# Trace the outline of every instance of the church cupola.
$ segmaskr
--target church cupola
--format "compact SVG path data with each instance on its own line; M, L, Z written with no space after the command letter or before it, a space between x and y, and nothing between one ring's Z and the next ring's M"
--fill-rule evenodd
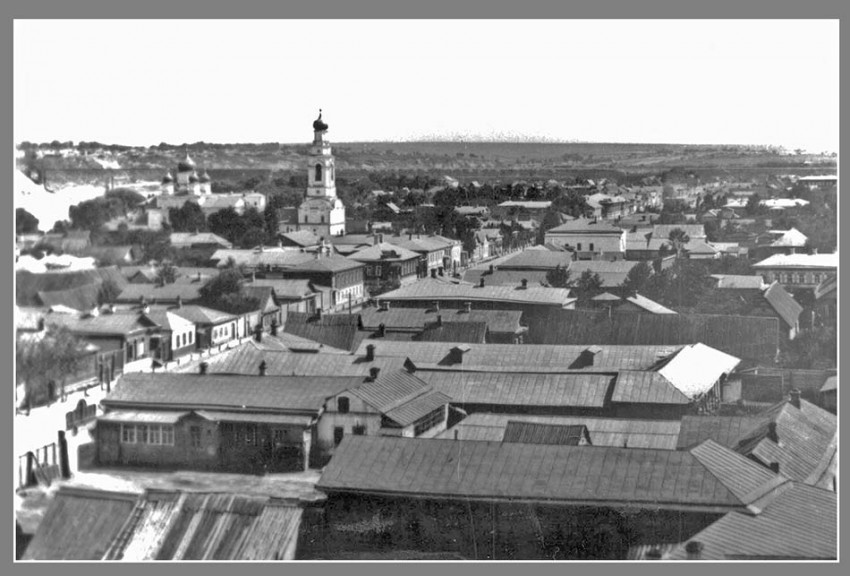
M328 130L328 126L322 119L322 110L320 109L319 117L313 122L314 131L323 132Z

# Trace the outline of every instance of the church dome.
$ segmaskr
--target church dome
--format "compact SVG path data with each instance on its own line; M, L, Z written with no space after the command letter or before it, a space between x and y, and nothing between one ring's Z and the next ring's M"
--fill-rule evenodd
M169 184L173 182L173 179L170 173L166 173L163 178L162 180L162 184Z
M189 182L192 183L200 182L198 177L197 174L193 173L189 178Z
M188 172L196 170L196 165L193 160L188 156L188 151L184 159L178 163L178 172Z
M211 179L206 170L204 170L199 179L200 182L204 183L208 183Z
M318 118L313 122L313 127L315 131L324 131L328 129L328 125L322 120L322 112L320 108L320 113Z

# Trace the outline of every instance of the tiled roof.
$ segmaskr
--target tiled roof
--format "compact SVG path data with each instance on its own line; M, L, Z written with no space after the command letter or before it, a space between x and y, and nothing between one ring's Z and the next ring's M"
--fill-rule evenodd
M491 333L503 333L515 334L523 330L520 324L522 312L511 310L472 310L468 313L464 310L451 309L413 308L391 308L387 310L371 307L361 309L360 315L364 329L371 330L377 330L380 324L384 324L387 329L420 330L430 323L435 321L437 315L441 315L444 322L484 322Z
M536 423L512 420L507 423L502 441L509 443L559 445L577 446L590 438L586 426L580 424L574 425L563 425Z
M731 512L690 538L702 544L700 560L766 560L795 559L820 560L837 559L837 493L793 483L773 497L758 515L736 512ZM663 557L672 560L683 560L688 558L684 543Z
M765 290L764 295L766 300L788 327L796 327L803 308L778 282L774 282Z
M680 350L682 346L657 345L653 346L629 346L601 345L591 368L582 361L589 346L486 344L411 342L394 342L385 340L380 342L370 341L361 343L356 355L364 356L367 344L375 344L375 358L380 359L390 357L410 358L415 365L430 366L452 370L461 370L543 373L561 372L585 368L597 371L626 369L643 370L651 368L661 359L669 357ZM451 361L450 350L459 345L465 345L470 349L463 354L462 364Z
M444 301L448 300L465 301L489 301L549 305L562 307L575 300L571 298L569 289L535 286L529 285L526 289L518 286L487 286L481 287L468 284L451 284L427 278L381 295L379 300L398 301L404 300L409 301L424 300L429 302L435 300Z
M455 404L483 404L496 406L553 407L574 407L599 408L604 406L614 378L613 374L540 374L496 372L432 371L420 370L414 373L420 379L451 398Z
M656 420L590 417L586 416L546 416L517 414L472 413L452 428L438 435L439 438L453 438L456 430L460 440L482 440L501 441L508 421L517 421L561 425L583 425L588 429L593 445L636 448L675 449L681 426L679 420Z
M320 318L307 313L290 311L287 315L284 326L284 332L321 343L331 347L352 352L363 338L358 338L358 315L344 314L324 315Z
M362 383L362 377L316 376L302 376L280 377L205 375L165 373L132 373L123 375L111 393L101 402L107 408L137 407L176 409L236 409L261 412L317 412L327 399L345 389Z
M830 254L776 254L753 265L757 269L784 268L838 269L838 253L832 253Z
M741 509L747 503L741 499L741 486L755 484L755 472L743 482L722 474L723 482L715 474L721 467L716 458L681 451L602 447L537 445L434 439L414 439L376 436L346 436L336 450L333 458L324 471L316 487L327 492L371 493L466 499L503 499L515 502L545 500L549 502L665 508ZM736 467L747 468L746 459L742 459Z
M529 339L531 343L573 345L591 343L611 345L681 345L699 342L738 357L758 359L763 358L773 359L779 346L779 322L777 318L686 314L638 314L614 310L610 313L606 310L563 310L553 311L544 318L529 318Z
M577 219L572 221L567 222L549 230L547 234L555 233L556 234L595 234L618 235L623 235L623 230L611 223L605 220L599 220Z
M48 507L35 535L27 547L23 560L101 560L111 540L129 518L135 506L139 494L99 491L65 487L59 488Z
M163 560L294 560L295 545L298 535L302 511L300 507L265 497L219 493L187 493L159 490L150 490L139 498L136 509L129 522L116 533L104 559L130 561Z
M256 375L261 362L266 361L266 375L273 376L303 375L308 376L334 375L345 376L368 376L372 367L378 367L384 370L391 370L403 367L406 357L387 357L377 358L372 362L368 362L363 355L354 355L332 353L282 352L263 350L249 344L222 353L206 360L209 374ZM197 366L187 368L197 373Z

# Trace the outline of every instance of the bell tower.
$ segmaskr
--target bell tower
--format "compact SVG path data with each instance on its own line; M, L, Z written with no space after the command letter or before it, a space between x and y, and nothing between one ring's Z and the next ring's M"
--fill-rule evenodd
M336 198L334 159L331 152L330 143L324 138L329 126L322 119L322 113L320 109L319 117L313 122L314 138L310 151L308 166L308 182L307 197L315 197Z

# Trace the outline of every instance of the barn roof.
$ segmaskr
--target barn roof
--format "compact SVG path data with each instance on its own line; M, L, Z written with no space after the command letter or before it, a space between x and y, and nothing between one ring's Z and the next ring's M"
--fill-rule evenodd
M515 334L522 331L521 320L522 312L514 310L472 310L468 312L464 310L454 309L412 308L390 308L386 310L367 306L360 311L360 315L364 329L376 331L381 323L389 330L420 330L435 320L438 315L442 316L443 320L449 322L484 322L491 333L504 333Z
M482 301L505 302L516 304L535 304L562 307L574 301L570 296L570 290L565 288L554 288L529 285L526 289L519 286L490 286L486 285L482 287L470 284L455 284L427 278L380 295L379 300L394 301L442 301L451 300L464 302L469 301Z

